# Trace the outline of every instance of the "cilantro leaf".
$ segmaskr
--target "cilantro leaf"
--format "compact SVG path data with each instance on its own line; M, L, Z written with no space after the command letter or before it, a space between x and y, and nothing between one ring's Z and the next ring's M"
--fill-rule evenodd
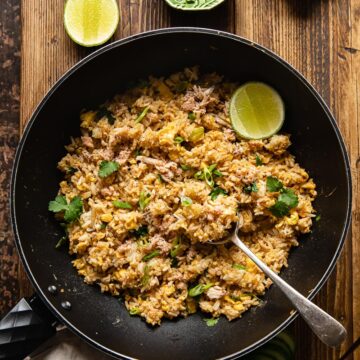
M56 213L67 209L67 202L65 196L64 196L58 195L60 196L56 196L55 200L49 202L48 210Z
M210 318L206 319L202 319L207 323L205 324L209 327L212 327L216 325L218 323L219 319L220 318Z
M281 191L281 193L278 198L278 201L285 203L289 208L293 208L297 206L298 204L298 198L296 194L295 194L293 190L285 188L284 187Z
M266 186L268 191L271 192L275 192L280 191L283 187L283 183L276 178L271 176L268 176L266 182Z
M141 259L146 262L155 257L159 255L161 253L157 250L154 251L146 255Z
M188 197L184 196L182 196L180 197L181 201L181 204L184 206L190 206L192 203L192 199Z
M256 166L260 166L264 164L263 163L261 159L257 153L255 158L256 162Z
M151 199L150 198L151 195L149 193L145 194L145 192L141 192L140 195L139 201L139 205L141 210L144 210L148 204L149 204Z
M222 195L226 196L228 194L226 190L225 190L220 187L216 187L210 192L209 196L210 194L211 200L215 201L214 200L220 195Z
M143 120L147 113L149 109L149 106L146 106L138 116L135 120L135 122L136 124L141 122Z
M117 162L111 161L102 161L100 164L100 168L98 174L101 178L105 178L106 177L117 171L119 167L119 165Z
M201 294L208 289L214 285L210 283L208 284L199 284L192 288L188 291L188 295L191 297L195 297Z
M258 192L258 188L256 182L253 183L248 185L243 188L243 191L247 194L251 194L249 193L256 192L254 193Z
M246 271L247 269L244 265L238 264L234 264L233 263L232 268L239 270L244 270Z
M132 207L130 203L121 201L119 200L115 200L114 202L113 200L113 205L118 208L125 209L132 209Z
M113 125L116 119L115 118L113 115L114 114L105 107L101 107L103 108L100 108L96 115L96 121L98 121L102 119L104 117L106 117L109 123L109 124Z
M290 209L289 208L285 203L277 201L274 205L272 205L269 209L274 216L278 217L282 217L288 214Z
M64 220L68 222L72 222L79 218L79 217L82 212L83 208L83 204L82 200L79 196L75 196L68 205L64 215Z

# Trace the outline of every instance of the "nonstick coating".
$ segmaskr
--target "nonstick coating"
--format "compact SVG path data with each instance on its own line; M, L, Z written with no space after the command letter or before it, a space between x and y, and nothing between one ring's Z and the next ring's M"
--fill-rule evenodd
M264 81L278 90L286 105L286 118L283 131L290 133L292 142L291 151L303 167L308 170L318 186L319 195L313 206L321 216L321 221L314 223L312 234L301 237L299 247L291 251L288 268L281 272L281 276L303 294L313 297L327 279L339 255L350 220L351 186L349 165L343 142L334 120L323 101L311 86L289 65L269 51L244 39L219 31L191 28L176 28L148 32L113 43L97 51L80 62L60 79L37 108L26 129L17 153L12 182L12 215L18 248L30 278L39 294L61 321L92 344L116 356L150 359L200 359L229 358L243 355L268 340L294 319L291 306L282 293L273 285L266 294L264 304L247 312L240 319L230 322L222 317L215 327L207 327L201 314L171 321L165 320L160 327L150 327L138 317L131 317L117 298L101 294L98 287L86 285L73 268L66 250L56 250L54 246L62 235L62 229L47 208L49 200L55 197L62 174L55 167L65 153L64 145L70 142L70 137L79 134L79 114L82 109L95 107L136 80L151 75L166 75L192 65L199 65L202 72L215 71L229 79L241 83L251 80ZM46 291L48 286L54 284L65 290L55 296ZM71 301L72 307L70 311L62 308L60 304L65 300Z

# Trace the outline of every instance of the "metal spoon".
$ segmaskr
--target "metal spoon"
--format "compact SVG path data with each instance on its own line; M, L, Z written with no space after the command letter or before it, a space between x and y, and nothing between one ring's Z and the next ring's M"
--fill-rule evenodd
M238 237L239 223L237 223L234 231L226 241L210 242L212 244L216 245L231 241L245 253L272 281L273 283L277 285L288 298L295 307L299 313L322 342L329 346L334 347L338 346L345 340L347 333L344 327L339 322L324 311L301 294L281 278L253 253Z

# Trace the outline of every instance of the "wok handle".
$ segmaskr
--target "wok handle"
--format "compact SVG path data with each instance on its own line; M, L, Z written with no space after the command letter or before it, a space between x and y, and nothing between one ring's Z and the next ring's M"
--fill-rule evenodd
M0 359L22 359L28 355L42 343L55 334L56 330L57 320L54 316L41 300L38 295L35 294L28 299L22 298L14 308L0 321Z

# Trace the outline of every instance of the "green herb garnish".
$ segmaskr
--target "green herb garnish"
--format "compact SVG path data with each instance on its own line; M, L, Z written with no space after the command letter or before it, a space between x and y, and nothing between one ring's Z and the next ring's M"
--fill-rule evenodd
M103 222L102 222L100 226L100 229L103 230L107 227L107 223Z
M103 108L100 108L96 115L96 121L98 121L102 119L104 117L106 117L109 123L109 124L113 125L116 119L113 115L113 113L106 108L105 107L101 107Z
M184 206L190 206L192 203L192 199L188 197L184 196L182 196L180 197L181 201L181 204Z
M135 122L136 124L141 122L146 115L149 109L149 106L148 106L146 107L145 107L135 120Z
M119 200L115 200L114 202L113 200L113 205L118 208L123 209L132 209L132 207L130 203L121 201Z
M256 166L260 166L264 164L263 163L260 157L256 154L255 161L256 159Z
M160 183L164 183L164 180L161 174L158 174L158 179Z
M196 116L194 112L189 112L188 115L188 119L192 121L194 121L196 118Z
M148 233L148 227L145 225L140 226L139 228L135 230L132 230L129 232L137 238L139 238L147 235Z
M82 213L83 207L83 203L81 197L77 196L72 199L69 204L67 202L65 196L60 195L56 197L54 201L50 201L49 203L48 210L53 212L56 213L64 211L64 220L69 223L74 221L79 218L81 213Z
M146 265L145 264L144 271L143 275L141 279L141 284L142 286L146 286L149 281L150 277L149 272L149 267L150 266Z
M181 237L177 236L179 237L176 237L172 244L172 247L170 251L170 256L173 258L175 258L179 253L181 245Z
M139 201L139 205L141 210L144 210L150 202L151 198L150 200L151 194L149 193L145 194L145 192L141 192L140 195Z
M245 270L246 272L247 268L246 267L240 264L234 264L233 263L232 268L239 270Z
M271 192L276 192L280 191L283 187L283 183L276 178L271 176L268 176L266 182L266 186L268 191Z
M161 253L157 250L154 251L146 255L141 259L146 262L155 257L159 255Z
M66 171L66 174L71 175L72 175L79 170L73 167L69 167Z
M190 170L192 168L189 166L184 164L180 164L181 169L184 171Z
M186 140L180 136L178 136L174 138L174 142L178 144L180 144Z
M228 194L226 190L225 190L220 187L215 187L210 193L211 200L213 200L213 201L220 195L226 196Z
M140 156L142 153L142 149L141 148L137 148L135 151L135 157Z
M256 192L254 193L258 192L258 188L256 182L253 183L248 185L243 188L243 191L247 194L251 194L249 193Z
M219 319L220 318L210 318L206 319L202 319L207 323L205 324L209 327L212 327L216 325L218 323Z
M129 313L132 317L133 316L140 314L140 309L136 307L134 307L130 309Z
M100 166L98 174L101 178L103 178L107 177L118 170L119 166L120 165L116 162L112 161L102 161L100 164Z
M282 217L288 214L292 208L296 207L298 204L298 199L297 195L293 192L293 190L285 188L283 188L279 191L281 192L275 204L269 208L269 209L274 216L278 217Z
M204 167L203 170L200 170L194 174L194 178L197 179L201 180L205 180L207 184L211 187L214 187L215 183L213 177L215 176L214 175L219 177L224 175L220 172L220 171L216 169L217 164L213 164L208 167Z
M199 284L192 288L188 291L188 295L191 297L195 297L198 296L208 289L214 285L210 283L211 284Z

